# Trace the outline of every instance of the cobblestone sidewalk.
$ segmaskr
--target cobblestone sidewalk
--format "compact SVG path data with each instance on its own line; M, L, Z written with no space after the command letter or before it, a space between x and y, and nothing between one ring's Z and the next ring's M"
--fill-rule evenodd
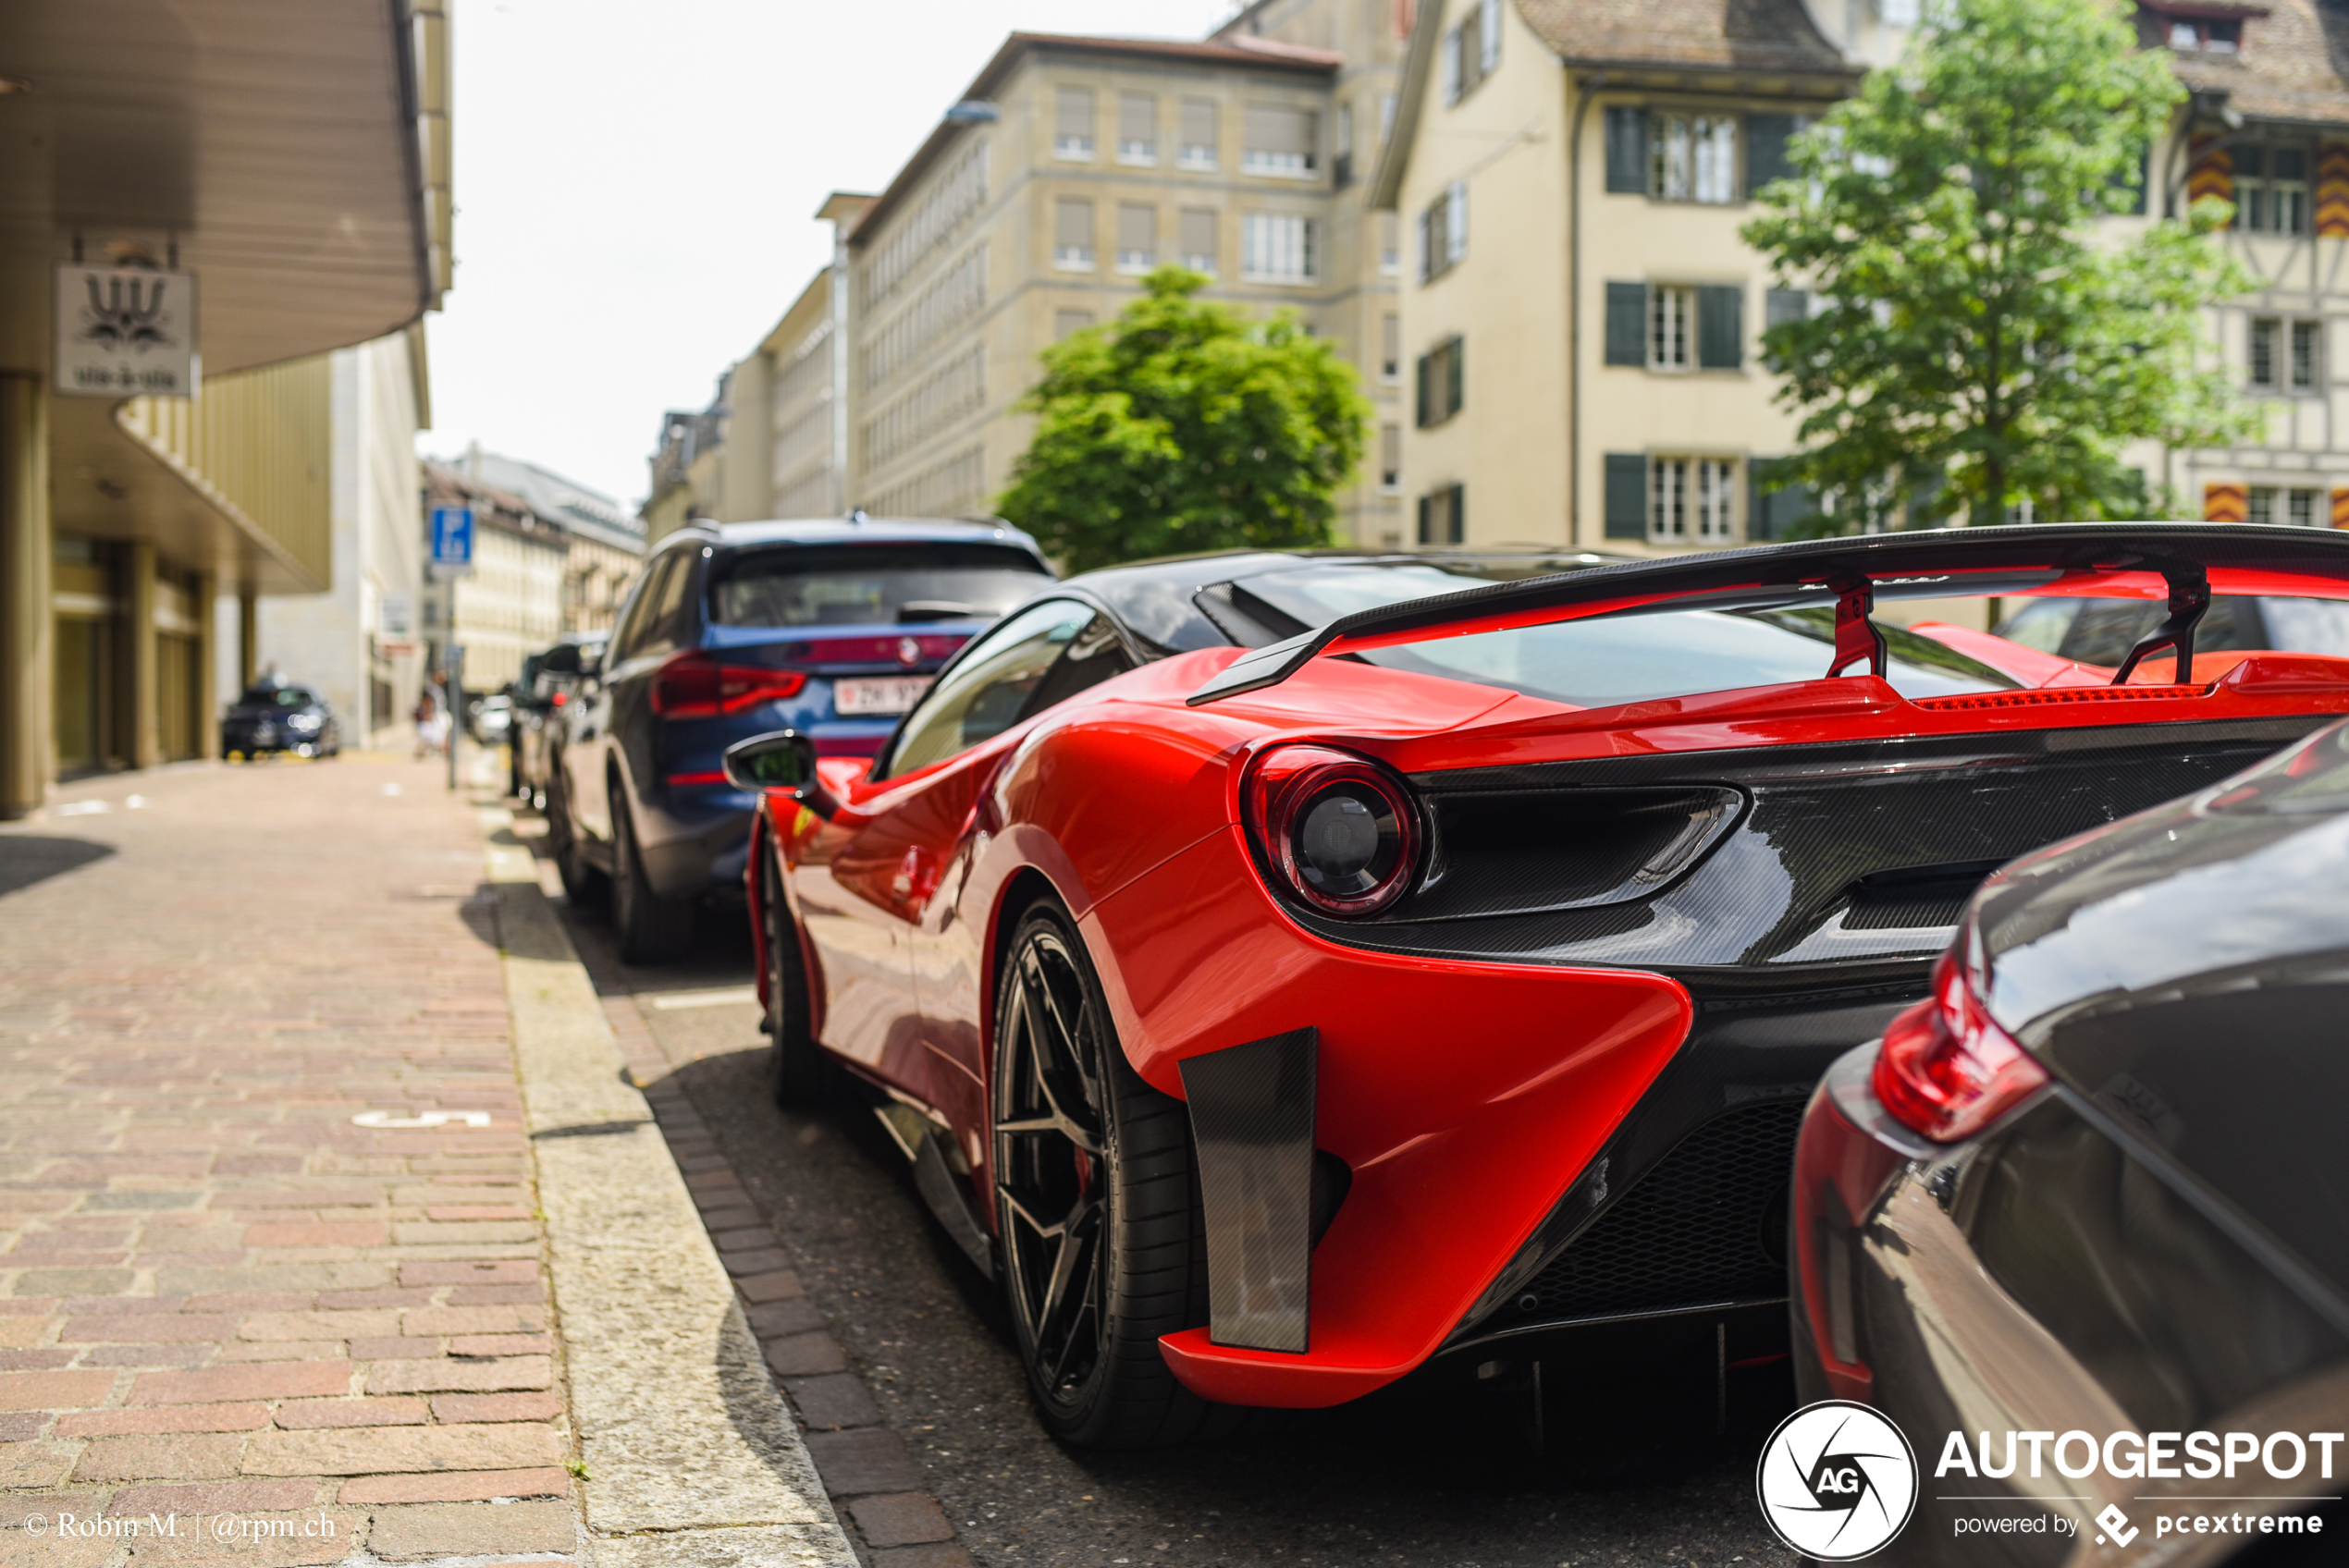
M187 767L70 789L47 820L0 829L0 1560L13 1568L222 1561L265 1565L576 1552L578 1526L530 1170L477 821L424 765L346 760L311 766Z

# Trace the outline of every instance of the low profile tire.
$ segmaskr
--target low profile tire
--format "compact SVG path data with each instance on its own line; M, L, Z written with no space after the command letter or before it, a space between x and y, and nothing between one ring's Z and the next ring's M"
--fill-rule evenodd
M575 909L590 910L604 907L611 892L609 877L584 859L569 814L567 793L558 782L549 786L547 814L549 848L567 898Z
M811 1025L810 994L799 936L782 891L780 859L770 839L762 847L759 875L767 1001L765 1027L770 1041L766 1069L769 1093L776 1106L789 1109L806 1109L823 1104L839 1083L839 1074L832 1061L815 1040Z
M1174 1380L1156 1343L1161 1335L1206 1322L1206 1271L1186 1107L1141 1081L1123 1053L1092 965L1065 914L1049 902L1030 909L1015 927L999 988L991 1093L994 1193L1004 1281L1020 1353L1043 1423L1057 1439L1086 1447L1138 1448L1230 1431L1248 1413L1203 1402Z
M670 962L683 956L692 943L694 910L690 902L661 899L652 892L645 871L628 800L615 779L609 794L614 835L611 907L621 962L633 965Z

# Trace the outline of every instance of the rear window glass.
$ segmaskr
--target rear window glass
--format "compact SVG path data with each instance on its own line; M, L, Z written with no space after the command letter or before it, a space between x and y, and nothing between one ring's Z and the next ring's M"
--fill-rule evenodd
M1833 608L1823 606L1753 611L1689 610L1600 617L1521 629L1445 638L1359 655L1371 663L1496 686L1580 706L1595 706L1821 678L1833 659ZM1431 566L1347 564L1248 577L1240 586L1307 625L1319 625L1354 611L1480 586L1491 578ZM1997 669L1878 618L1891 656L1886 679L1911 699L2013 688L2020 683Z
M2027 599L1996 628L1999 635L2038 650L2091 666L2118 667L2136 642L2164 621L2166 606L2136 598L2036 597ZM2266 650L2349 656L2349 603L2305 598L2217 595L2196 627L2197 653Z
M741 627L795 628L904 624L943 620L992 619L1052 580L1026 553L991 545L924 544L916 545L778 546L743 550L715 562L710 591L711 619L718 624Z

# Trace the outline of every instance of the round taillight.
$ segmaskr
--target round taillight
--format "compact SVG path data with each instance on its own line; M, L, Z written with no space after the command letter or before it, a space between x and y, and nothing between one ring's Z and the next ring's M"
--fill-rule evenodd
M1285 889L1321 912L1356 918L1384 909L1408 888L1417 862L1420 837L1416 810L1400 782L1376 765L1351 754L1317 745L1279 746L1260 758L1250 776L1246 802L1261 848Z

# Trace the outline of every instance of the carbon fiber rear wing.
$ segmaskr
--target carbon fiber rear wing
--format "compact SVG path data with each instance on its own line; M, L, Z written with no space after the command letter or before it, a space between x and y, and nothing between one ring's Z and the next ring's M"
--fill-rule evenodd
M2191 650L2194 622L2214 591L2349 598L2349 533L2274 525L2136 522L1962 528L1805 541L1625 563L1509 582L1355 612L1284 641L1245 652L1186 699L1193 706L1280 684L1318 656L1607 614L1836 605L1852 637L1839 636L1838 670L1863 653L1866 611L1876 598L1930 598L2025 593L2074 578L2081 589L2112 579L2120 592L2170 600L2171 618L2132 654L2129 668L2160 646Z

